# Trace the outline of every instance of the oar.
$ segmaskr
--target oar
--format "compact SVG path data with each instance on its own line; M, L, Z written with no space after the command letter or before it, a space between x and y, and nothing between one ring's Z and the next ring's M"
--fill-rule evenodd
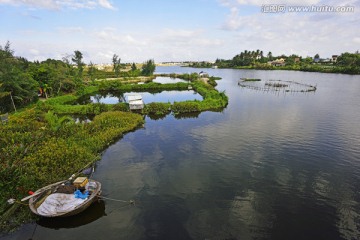
M42 193L47 190L52 188L53 187L57 185L59 185L69 180L62 180L64 181L60 181L56 183L54 183L52 184L39 189L33 193L33 194L23 198L22 200L21 198L21 201L25 201Z
M95 160L89 163L84 167L76 173L72 174L72 175L69 179L60 181L46 186L35 191L33 194L23 198L21 201L25 201L42 193L47 190L52 188L53 187L61 184L73 179L77 176L85 169L95 161Z

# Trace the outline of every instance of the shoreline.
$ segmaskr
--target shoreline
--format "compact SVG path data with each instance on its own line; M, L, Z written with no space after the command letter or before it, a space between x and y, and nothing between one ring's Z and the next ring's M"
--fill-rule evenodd
M356 75L360 75L360 70L357 72L351 73L353 72L347 72L347 69L342 67L323 68L322 70L318 68L317 69L311 68L304 68L304 69L285 67L274 67L270 66L269 68L256 67L250 66L241 66L237 67L218 67L215 69L239 69L258 70L265 70L272 71L277 70L292 71L309 72L328 73L337 74ZM203 68L212 69L212 67L204 67L188 66L184 66L182 67L199 68Z

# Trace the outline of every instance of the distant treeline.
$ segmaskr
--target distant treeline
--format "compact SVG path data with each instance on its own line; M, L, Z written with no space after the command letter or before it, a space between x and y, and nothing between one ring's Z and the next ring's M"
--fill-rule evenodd
M282 70L294 70L314 72L342 73L349 74L360 74L360 55L358 51L354 53L344 53L331 59L321 59L318 53L313 57L303 57L293 54L289 56L283 55L277 56L273 56L272 52L269 52L265 55L261 50L251 51L246 50L236 55L231 59L216 59L215 63L205 62L198 62L192 63L188 66L195 67L208 68L212 67L225 68L243 68L247 69Z

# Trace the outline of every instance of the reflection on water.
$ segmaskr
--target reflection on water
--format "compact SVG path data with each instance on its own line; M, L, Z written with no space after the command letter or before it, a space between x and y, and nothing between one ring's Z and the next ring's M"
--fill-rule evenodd
M165 77L158 77L160 76L156 77L153 81L154 82L163 84L172 83L184 82L188 82L188 81L181 79L177 78Z
M191 100L202 100L201 95L192 90L185 90L183 91L171 91L149 92L136 92L122 93L118 92L108 93L97 93L93 95L83 97L77 100L77 104L101 103L108 104L115 104L125 102L125 97L128 93L129 95L136 94L140 94L146 104L153 102L166 102L164 103L171 102L169 103Z
M137 205L125 208L118 202L106 200L105 216L77 228L54 230L50 228L38 227L32 239L75 239L79 238L94 239L360 239L360 160L360 130L359 126L360 110L360 77L350 75L278 71L207 69L208 74L222 77L217 86L220 91L225 90L229 98L229 105L221 112L204 112L195 117L177 119L172 115L156 120L147 117L145 127L127 134L104 152L93 178L102 182L103 194L110 198L136 201ZM286 94L276 95L239 87L237 83L240 77L265 79L283 79L317 85L317 91L312 94ZM6 239L27 239L33 231L25 226L20 231ZM157 68L157 72L192 72L193 68Z
M105 211L105 202L100 200L100 201L95 202L91 205L84 211L77 215L63 218L40 218L37 222L38 225L43 227L55 229L68 228L73 228L80 227L80 226L88 224L104 216L106 216Z

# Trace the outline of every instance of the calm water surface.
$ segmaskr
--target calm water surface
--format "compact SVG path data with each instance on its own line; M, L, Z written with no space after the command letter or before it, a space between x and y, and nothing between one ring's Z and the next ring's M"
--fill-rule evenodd
M173 90L175 91L163 91L158 93L140 92L131 92L123 94L121 93L113 93L97 94L85 97L78 100L81 104L94 103L115 104L125 102L125 95L131 95L135 94L137 95L141 95L145 103L146 104L154 102L163 102L167 103L168 102L172 103L176 101L177 102L189 100L203 100L202 96L196 92L192 90L187 90L179 91Z
M145 127L129 133L105 151L93 177L103 183L103 196L123 200L136 199L136 206L130 206L125 203L107 200L94 205L80 216L64 220L41 220L34 224L28 224L12 235L3 237L5 239L197 239L360 239L360 93L360 77L337 74L307 73L303 72L211 69L196 69L172 67L157 67L157 73L187 73L204 70L211 75L222 77L217 87L220 91L224 90L229 97L229 105L221 112L205 112L194 118L175 119L172 115L160 120L146 119ZM264 80L278 79L317 85L316 93L296 93L288 94L256 91L239 87L237 83L240 77L257 78Z
M109 92L103 93L98 93L86 96L81 98L77 100L77 104L101 103L108 104L115 104L125 102L125 96L130 94L140 94L146 104L154 102L166 102L164 103L171 102L169 103L191 100L203 100L202 96L196 92L192 90L188 90L178 91L174 90L172 91L162 91L157 93L143 92L135 92L123 93L119 92L107 93ZM164 84L169 83L188 82L178 78L162 77L156 77L153 82Z

